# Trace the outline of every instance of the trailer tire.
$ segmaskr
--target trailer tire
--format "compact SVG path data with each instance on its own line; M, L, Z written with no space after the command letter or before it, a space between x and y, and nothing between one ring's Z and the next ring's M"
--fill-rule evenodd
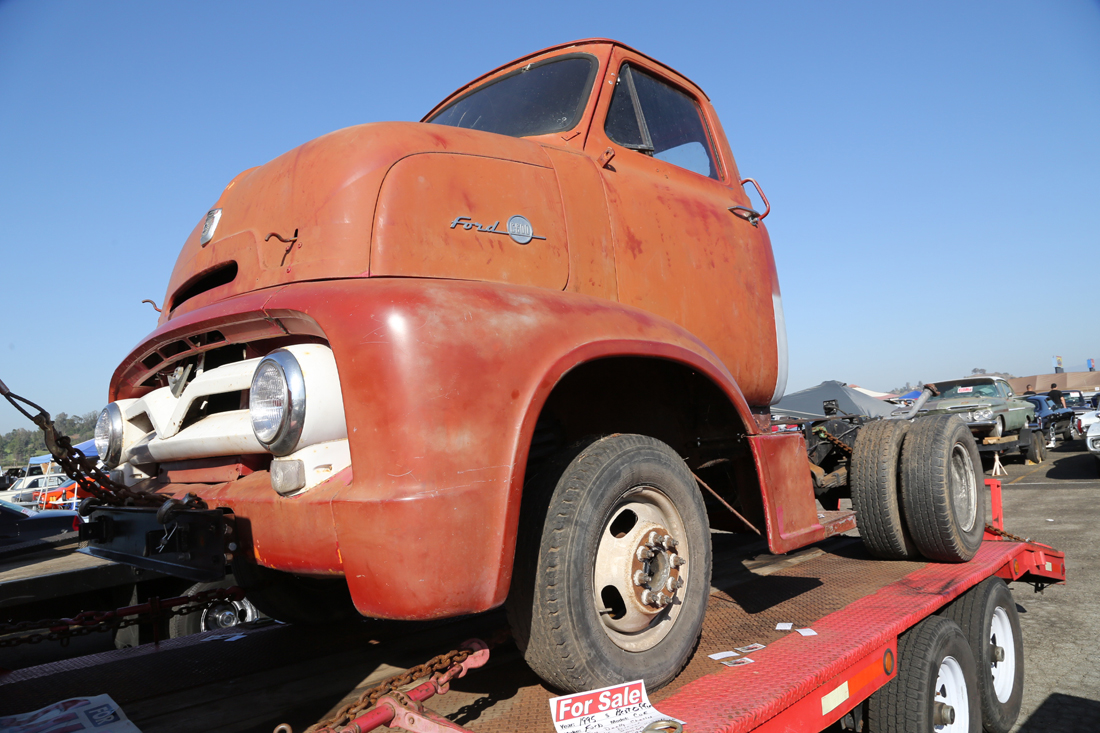
M899 637L897 655L897 676L868 698L867 709L869 728L874 733L926 733L933 730L949 730L955 733L980 733L982 725L974 656L963 632L953 620L939 616L930 616ZM942 726L942 706L946 704L953 708L954 724L937 728L937 720Z
M1037 464L1042 462L1046 456L1045 442L1041 433L1037 431L1032 431L1029 444L1026 450L1026 458L1033 463Z
M571 693L642 678L653 691L671 681L687 663L697 645L709 595L712 552L704 502L687 465L669 446L652 438L639 435L612 435L577 446L555 461L550 461L525 490L513 582L506 607L516 641L530 667L551 686ZM652 559L639 559L648 551Z
M973 557L980 545L984 534L985 494L980 472L981 461L976 444L968 426L959 417L952 415L934 415L917 419L910 429L902 448L902 491L904 515L913 539L923 555L930 559L945 562L965 562Z
M918 550L908 531L902 511L899 474L902 445L910 426L906 420L881 420L862 427L856 438L851 461L850 487L852 504L856 514L860 535L869 552L879 558L900 560L916 558Z
M990 733L1008 733L1017 720L1021 708L1024 678L1024 660L1021 628L1015 602L1005 582L997 577L992 577L968 591L944 610L942 615L953 620L959 625L970 644L976 660L979 698L984 729ZM998 646L1003 651L1002 661L996 660Z
M173 639L215 629L224 628L257 620L262 615L247 597L239 601L212 601L200 612L172 616L169 620L169 638ZM231 574L221 581L205 583L197 583L188 588L182 595L190 595L211 590L231 587L237 584L234 578Z

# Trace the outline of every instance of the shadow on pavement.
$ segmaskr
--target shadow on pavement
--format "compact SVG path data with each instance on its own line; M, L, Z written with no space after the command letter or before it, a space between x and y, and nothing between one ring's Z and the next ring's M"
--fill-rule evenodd
M1019 733L1092 733L1100 730L1100 701L1058 693L1052 693L1044 701L1022 724L1018 730Z
M1077 453L1063 456L1053 453L1049 455L1053 465L1044 473L1047 479L1097 479L1097 462L1091 454L1085 453Z

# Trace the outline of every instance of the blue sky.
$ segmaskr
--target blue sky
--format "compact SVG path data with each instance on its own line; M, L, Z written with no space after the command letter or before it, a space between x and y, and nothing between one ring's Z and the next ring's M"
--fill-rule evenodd
M1049 371L1051 356L1060 354L1071 371L1100 356L1095 289L1100 263L1100 9L1096 2L860 3L779 2L583 3L143 3L0 0L0 268L0 380L54 412L81 413L102 408L112 369L155 324L156 314L142 299L161 302L175 257L186 236L234 175L328 131L358 123L417 119L449 92L492 67L551 44L592 36L615 37L666 62L703 86L718 109L742 174L759 179L773 206L769 225L783 289L790 346L789 392L832 378L886 391L907 381L944 379L980 368L1026 374ZM6 404L0 405L0 432L28 424Z

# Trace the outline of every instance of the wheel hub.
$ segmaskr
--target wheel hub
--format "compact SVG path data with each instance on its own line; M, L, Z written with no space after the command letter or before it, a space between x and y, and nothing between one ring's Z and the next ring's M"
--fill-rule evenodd
M683 585L683 581L680 577L680 567L686 564L686 559L676 552L679 542L663 527L657 526L641 533L632 557L631 568L634 595L638 603L646 610L657 611L671 603L677 592Z

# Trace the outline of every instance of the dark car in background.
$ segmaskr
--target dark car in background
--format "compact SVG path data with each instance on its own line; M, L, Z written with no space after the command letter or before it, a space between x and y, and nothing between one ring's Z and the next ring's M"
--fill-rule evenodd
M19 544L49 537L76 530L80 527L81 519L76 511L60 510L39 511L0 500L0 546Z
M1040 430L1049 443L1053 443L1057 435L1061 435L1065 441L1074 440L1078 437L1076 429L1076 413L1071 409L1058 406L1046 395L1030 395L1023 398L1035 405L1035 420L1039 424Z

